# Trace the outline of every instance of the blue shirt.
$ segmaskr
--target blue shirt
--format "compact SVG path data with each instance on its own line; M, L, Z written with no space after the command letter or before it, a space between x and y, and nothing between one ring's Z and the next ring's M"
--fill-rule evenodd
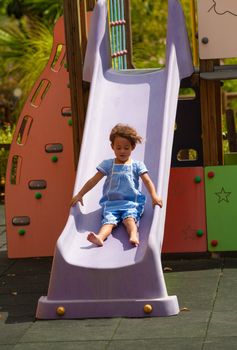
M109 201L117 201L121 204L128 201L140 203L145 203L145 196L141 193L140 188L139 177L148 171L145 165L142 161L131 160L131 164L115 164L115 159L109 159L105 160L97 166L97 170L106 175L106 179L103 188L103 195L100 201L101 206L102 205Z

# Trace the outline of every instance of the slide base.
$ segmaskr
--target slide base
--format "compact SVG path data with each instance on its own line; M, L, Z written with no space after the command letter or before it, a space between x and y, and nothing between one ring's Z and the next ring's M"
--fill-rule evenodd
M150 299L144 299L108 300L48 300L48 298L43 296L39 300L37 309L36 318L41 319L56 319L63 318L61 319L90 318L113 317L150 317L171 316L179 314L179 306L176 296L168 296L164 298Z

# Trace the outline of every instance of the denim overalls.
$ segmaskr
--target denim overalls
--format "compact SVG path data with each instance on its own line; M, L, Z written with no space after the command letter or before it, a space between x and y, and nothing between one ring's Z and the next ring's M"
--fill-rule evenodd
M103 196L100 201L100 205L102 206L102 224L112 224L116 225L121 221L129 217L133 217L137 223L142 216L146 199L139 189L139 176L147 172L147 169L143 162L132 160L130 164L115 164L115 159L110 159L102 162L96 169L107 176L103 189Z

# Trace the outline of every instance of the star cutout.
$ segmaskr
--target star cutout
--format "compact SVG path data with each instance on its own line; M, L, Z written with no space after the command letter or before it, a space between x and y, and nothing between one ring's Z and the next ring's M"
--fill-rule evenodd
M193 240L197 238L196 235L196 230L194 229L189 225L187 226L182 230L182 234L184 238L184 240Z
M229 197L231 194L231 192L226 192L224 188L225 187L222 187L220 192L216 192L215 194L217 195L218 199L218 203L222 202L223 201L227 202L228 204L229 202Z

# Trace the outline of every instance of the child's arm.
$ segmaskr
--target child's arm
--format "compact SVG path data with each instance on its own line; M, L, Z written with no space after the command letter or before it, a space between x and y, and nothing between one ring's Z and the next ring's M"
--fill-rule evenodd
M104 174L98 171L94 176L87 181L77 194L77 195L74 196L71 201L71 206L75 205L78 201L83 205L83 196L93 188L104 176Z
M149 193L151 197L152 201L153 208L156 205L160 206L162 208L163 205L162 200L157 194L156 191L155 187L148 173L145 173L141 175L141 178Z

